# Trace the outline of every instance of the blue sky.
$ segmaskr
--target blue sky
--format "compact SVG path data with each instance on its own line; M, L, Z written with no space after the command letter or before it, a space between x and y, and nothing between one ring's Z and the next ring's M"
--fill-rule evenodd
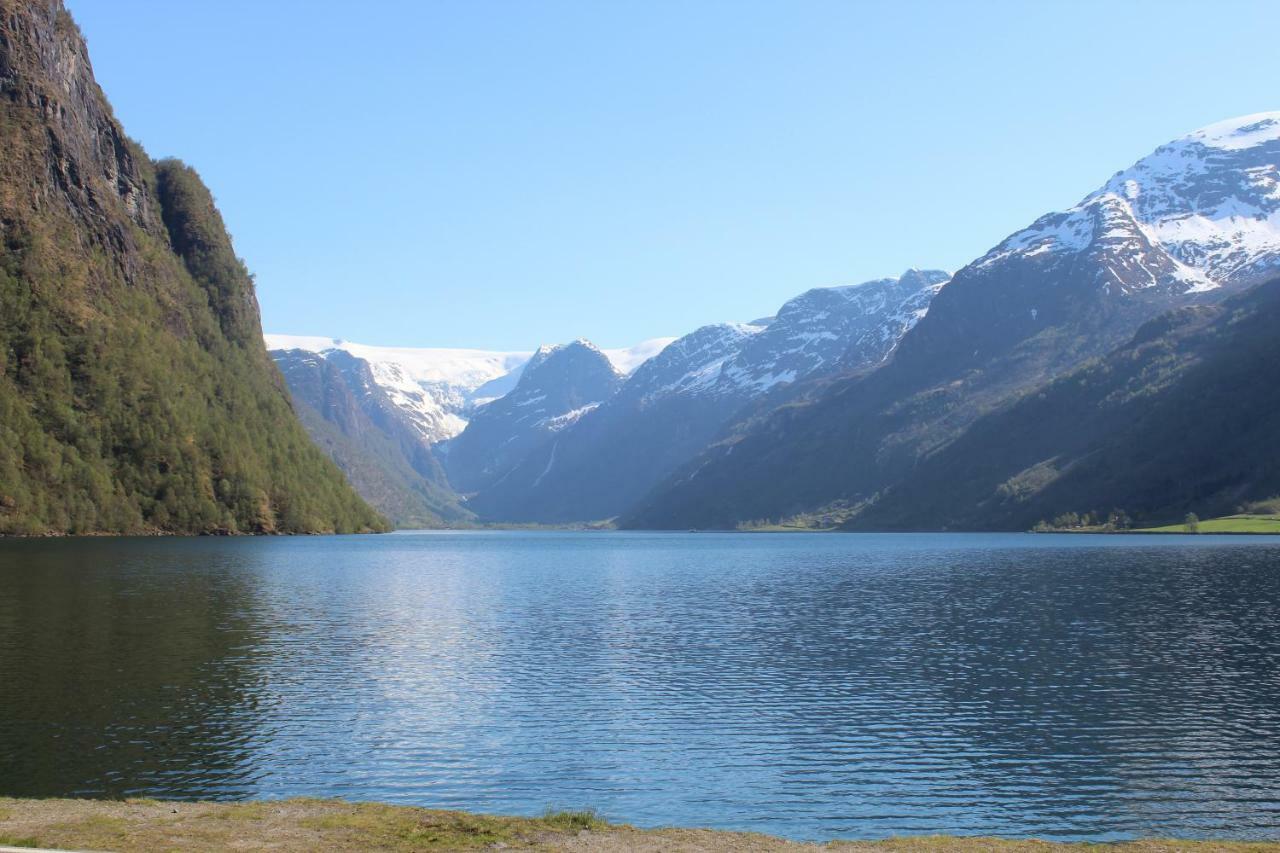
M313 0L66 0L87 36L97 75L128 132L156 156L179 156L199 169L218 200L240 252L256 275L266 331L335 336L373 344L521 349L585 336L606 347L686 332L706 322L753 320L809 287L854 283L917 266L958 268L1040 214L1067 206L1164 141L1219 119L1280 107L1280 75L1266 48L1268 34L1280 32L1280 2L877 2L665 0L372 0L364 5Z

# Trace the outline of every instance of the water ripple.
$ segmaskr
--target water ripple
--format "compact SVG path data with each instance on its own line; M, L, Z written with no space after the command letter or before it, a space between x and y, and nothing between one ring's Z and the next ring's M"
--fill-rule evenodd
M335 796L516 813L588 805L638 824L710 825L816 839L935 832L1105 839L1150 835L1280 838L1280 548L1261 540L992 536L880 536L581 534L406 535L330 539L0 542L0 793L12 795L141 795L188 798Z

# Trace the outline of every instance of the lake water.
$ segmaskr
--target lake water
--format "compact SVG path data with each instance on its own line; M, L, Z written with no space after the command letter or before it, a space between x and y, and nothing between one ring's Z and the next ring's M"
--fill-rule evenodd
M0 794L231 799L330 796L508 813L595 806L608 818L644 825L699 825L761 831L808 839L936 832L1103 839L1144 835L1280 838L1280 544L1266 538L956 535L687 534L496 532L321 538L0 541Z

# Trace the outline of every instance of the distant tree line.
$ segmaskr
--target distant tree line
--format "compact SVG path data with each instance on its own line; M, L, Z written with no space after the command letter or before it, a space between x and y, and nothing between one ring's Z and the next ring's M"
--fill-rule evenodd
M1105 532L1131 529L1134 523L1128 513L1121 509L1114 509L1104 515L1096 510L1082 513L1068 512L1058 515L1050 521L1042 520L1033 527L1033 531L1040 532L1079 530L1096 530Z

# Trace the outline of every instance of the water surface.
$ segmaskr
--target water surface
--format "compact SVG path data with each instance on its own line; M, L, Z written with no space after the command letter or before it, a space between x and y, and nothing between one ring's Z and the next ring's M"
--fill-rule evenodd
M1105 839L1143 835L1280 838L1280 546L1265 538L1131 536L532 533L437 533L335 538L0 541L0 794L241 799L309 794L532 815L550 807L597 807L609 818L645 825L706 825L817 839L931 832Z

